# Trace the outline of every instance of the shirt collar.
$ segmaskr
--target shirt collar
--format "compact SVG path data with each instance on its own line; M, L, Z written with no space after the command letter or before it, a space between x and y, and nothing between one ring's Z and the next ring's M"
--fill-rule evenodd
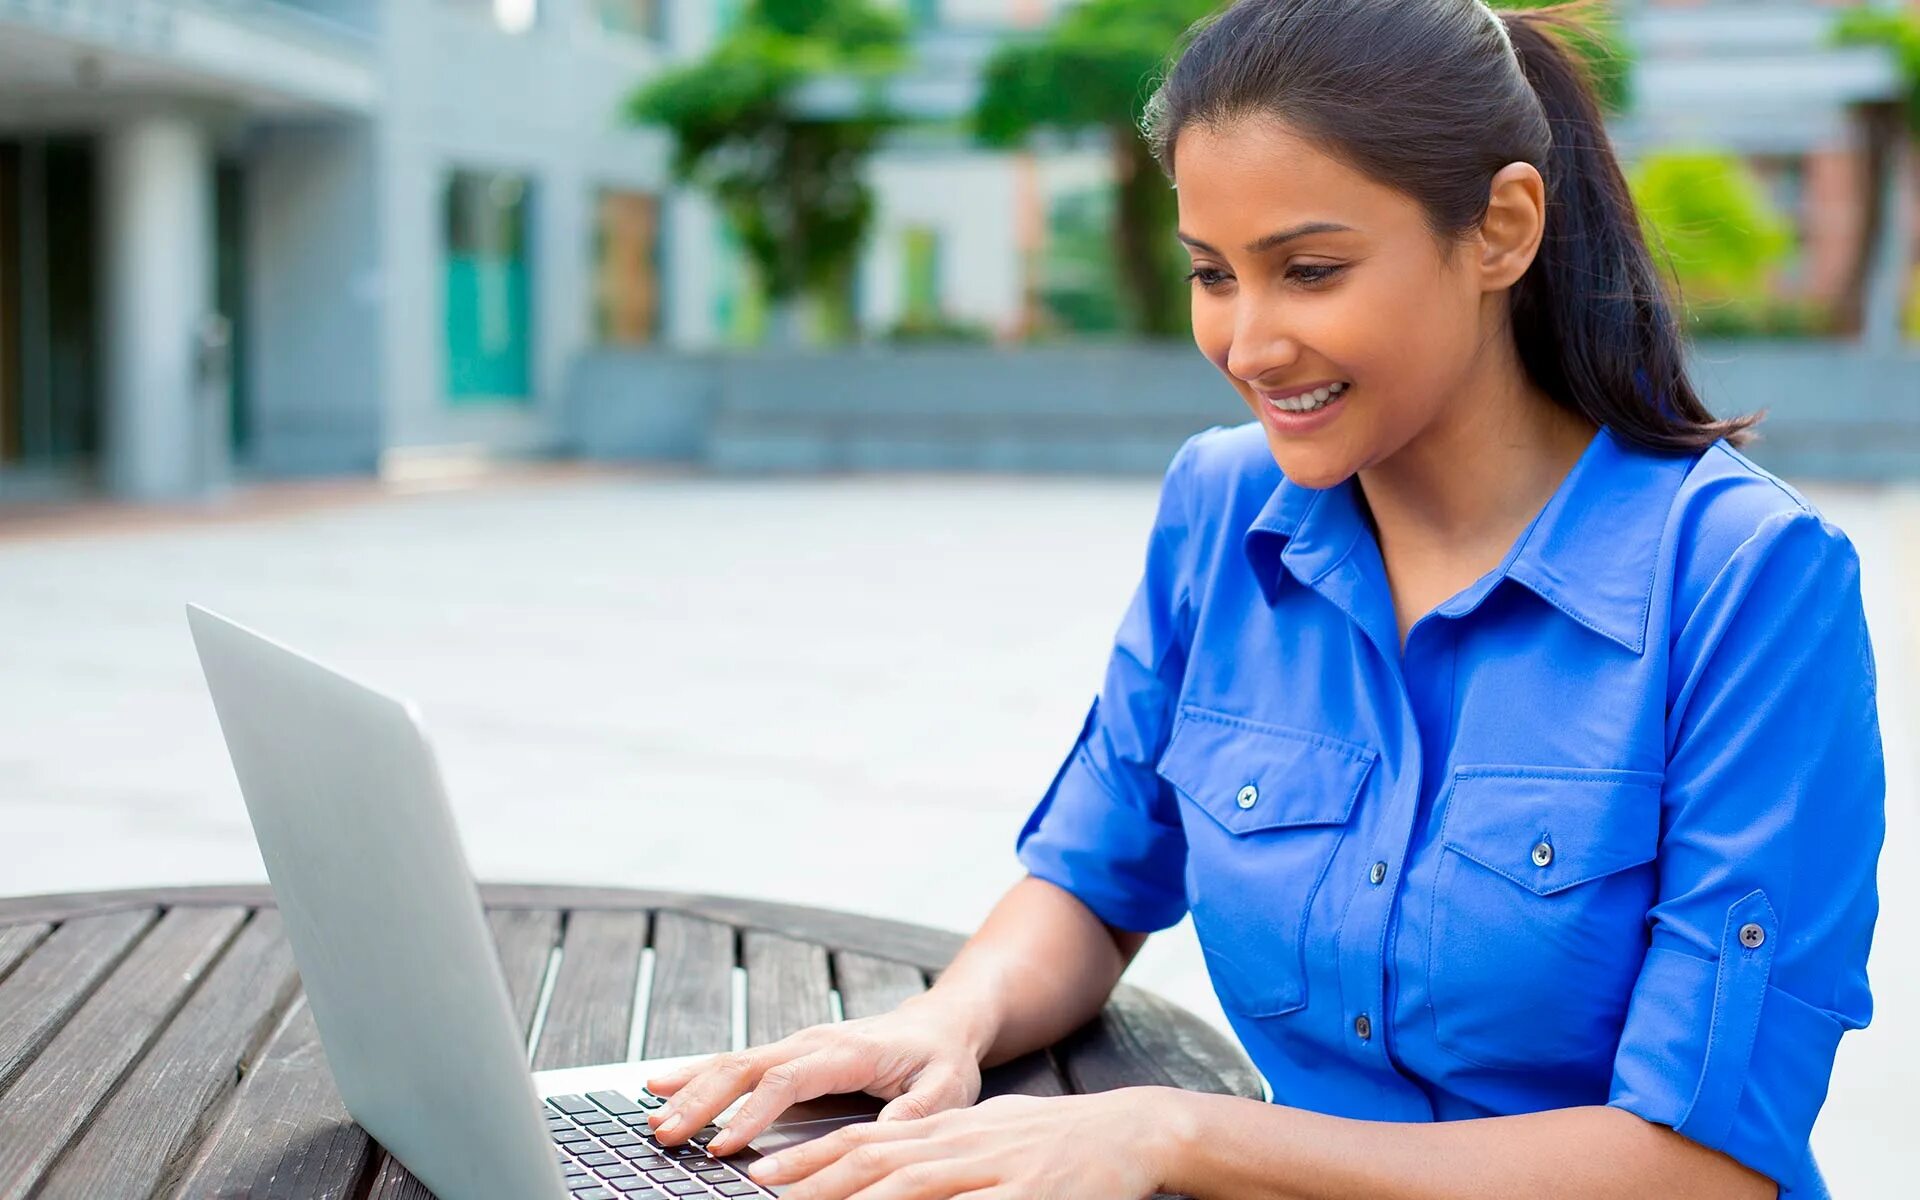
M1471 611L1504 579L1513 579L1571 618L1638 655L1644 651L1648 611L1663 529L1672 500L1694 457L1664 454L1634 446L1603 425L1544 507L1518 538L1501 564L1436 610L1452 617ZM1243 536L1243 549L1270 604L1277 600L1282 566L1310 589L1345 564L1361 546L1376 564L1379 556L1358 502L1354 477L1327 489L1309 489L1283 478ZM1380 592L1385 593L1384 571L1376 571Z

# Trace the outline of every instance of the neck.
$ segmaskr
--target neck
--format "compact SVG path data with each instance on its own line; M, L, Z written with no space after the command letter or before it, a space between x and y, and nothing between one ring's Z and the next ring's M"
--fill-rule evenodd
M1598 430L1596 424L1558 404L1530 382L1514 354L1490 365L1470 381L1462 398L1445 406L1446 416L1387 459L1357 473L1381 548L1422 547L1445 553L1504 552L1518 532L1551 497Z

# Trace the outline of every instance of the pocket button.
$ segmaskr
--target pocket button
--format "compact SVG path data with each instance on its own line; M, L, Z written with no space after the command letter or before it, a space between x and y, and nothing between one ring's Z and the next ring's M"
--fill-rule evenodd
M1251 783L1241 788L1236 798L1237 806L1244 810L1253 808L1258 798L1258 788Z
M1551 845L1543 840L1534 846L1531 853L1532 862L1538 867L1544 868L1550 865L1553 859L1553 850Z
M1759 925L1754 923L1748 923L1742 927L1739 933L1739 938L1743 946L1749 949L1756 949L1764 943L1766 936L1765 930Z

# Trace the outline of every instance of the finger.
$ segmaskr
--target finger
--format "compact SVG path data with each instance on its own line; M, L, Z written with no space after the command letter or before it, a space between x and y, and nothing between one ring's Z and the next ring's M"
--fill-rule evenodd
M844 1127L821 1137L781 1151L778 1155L757 1160L748 1169L753 1179L764 1184L781 1184L809 1177L869 1145L923 1137L924 1127L908 1122L893 1122L884 1125L870 1122Z
M893 1170L877 1181L852 1193L849 1200L952 1200L964 1194L979 1194L975 1190L992 1181L990 1168L969 1159L930 1159L908 1163Z
M831 1093L858 1091L873 1080L872 1063L863 1055L843 1048L819 1051L770 1066L760 1077L745 1102L709 1146L710 1152L721 1156L739 1149L768 1128L780 1114L795 1103Z
M935 1069L925 1073L913 1083L909 1090L883 1107L877 1118L881 1122L922 1119L943 1111L966 1107L971 1099L965 1080L958 1072Z
M711 1055L682 1065L672 1070L646 1078L645 1085L653 1094L665 1098L671 1095L700 1073L711 1068L720 1055Z
M868 1197L870 1190L885 1181L901 1178L922 1189L934 1182L928 1177L938 1150L924 1137L868 1141L853 1147L836 1159L783 1190L785 1200L843 1200L855 1196ZM902 1194L918 1196L925 1192L915 1191ZM896 1131L906 1126L895 1124Z
M740 1051L721 1055L713 1059L679 1088L667 1105L647 1114L654 1133L677 1142L700 1129L735 1099L755 1085L766 1070L777 1061L778 1044L755 1051Z

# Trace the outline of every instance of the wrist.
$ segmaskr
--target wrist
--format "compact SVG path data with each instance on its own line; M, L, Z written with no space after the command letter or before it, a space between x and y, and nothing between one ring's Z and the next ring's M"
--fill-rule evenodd
M1204 1148L1208 1103L1219 1098L1171 1087L1146 1087L1126 1091L1142 1093L1138 1110L1152 1113L1152 1119L1145 1123L1142 1140L1144 1163L1151 1175L1156 1189L1162 1192L1179 1192L1188 1190L1197 1173Z
M934 988L902 1003L901 1009L929 1021L960 1042L974 1062L978 1063L985 1059L998 1037L999 1022L991 1002L950 988L943 990L937 983Z

